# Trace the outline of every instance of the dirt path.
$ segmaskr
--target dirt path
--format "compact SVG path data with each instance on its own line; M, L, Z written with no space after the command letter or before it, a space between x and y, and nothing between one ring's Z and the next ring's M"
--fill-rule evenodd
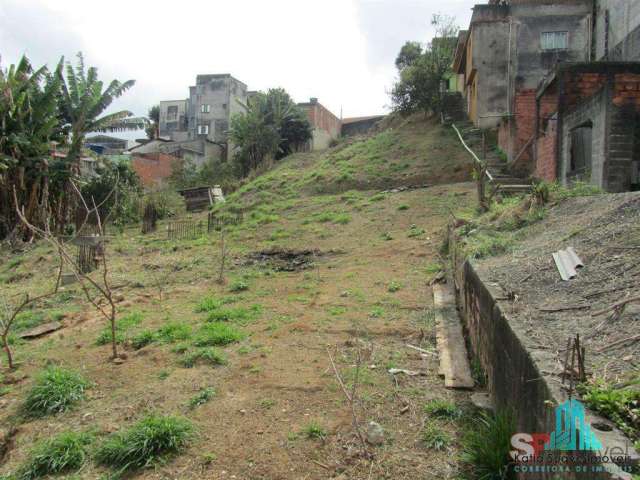
M123 291L122 311L141 311L145 319L138 328L157 329L170 320L200 324L207 315L193 311L204 296L235 296L233 305L260 310L256 318L240 325L249 335L245 341L223 348L228 360L227 366L181 368L175 346L155 343L136 351L129 347L124 365L107 363L108 346L94 346L102 324L88 309L68 314L64 332L20 347L24 373L31 377L47 360L74 366L96 383L87 401L69 413L23 424L1 471L12 470L21 462L31 442L71 427L78 429L94 428L100 433L115 431L150 411L186 415L198 426L198 437L186 452L164 465L139 473L136 478L173 479L258 479L455 478L459 475L457 427L452 422L429 419L422 407L430 399L445 399L463 405L468 395L445 390L437 374L436 357L424 357L404 345L410 343L435 351L431 292L427 282L437 269L438 255L449 207L471 204L474 188L468 183L390 194L380 201L369 200L349 205L334 197L311 197L280 213L278 222L238 228L227 238L233 265L224 288L215 283L219 251L216 235L207 240L167 245L159 231L155 239L128 235L113 241L115 274L129 280ZM357 351L362 355L357 410L362 426L373 420L384 428L384 444L370 448L373 459L362 458L348 405L331 368L328 349L348 386L354 381ZM287 272L246 264L246 254L276 245L292 248L314 248L326 253L318 258L318 268ZM18 404L29 382L28 377L4 396L0 416L6 417ZM441 449L427 448L423 441L424 424L435 425L446 439ZM314 216L338 207L351 216L344 224L312 220ZM216 389L216 397L193 410L185 405L204 386ZM150 265L167 273L165 300L159 303ZM389 367L421 371L421 376L389 375ZM78 478L99 478L103 472L89 465ZM242 279L248 290L230 294L229 289L235 279ZM319 438L307 438L314 424ZM364 200L374 192L364 192Z

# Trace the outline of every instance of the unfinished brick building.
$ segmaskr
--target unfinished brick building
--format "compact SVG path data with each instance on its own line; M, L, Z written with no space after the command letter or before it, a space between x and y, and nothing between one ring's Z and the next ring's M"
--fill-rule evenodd
M580 180L595 184L610 192L620 192L638 188L640 183L638 174L640 159L640 63L593 62L580 64L563 65L539 87L537 95L537 136L535 145L536 167L536 176L546 180L561 179L565 182Z

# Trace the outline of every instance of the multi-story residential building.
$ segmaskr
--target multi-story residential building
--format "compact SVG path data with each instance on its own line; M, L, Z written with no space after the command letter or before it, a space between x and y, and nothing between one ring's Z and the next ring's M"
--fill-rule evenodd
M538 84L558 63L589 61L591 49L590 42L593 7L591 0L492 0L487 4L475 5L467 34L460 36L455 55L454 71L464 79L463 94L466 100L468 115L475 125L481 128L499 127L499 144L511 161L527 165L531 157L526 147L533 141L535 120L535 95Z
M489 4L475 5L468 33L459 35L453 68L461 81L469 118L480 128L498 128L498 145L507 155L511 172L566 183L576 180L587 181L613 192L640 188L640 3L636 0L489 0Z
M193 160L199 166L206 159L218 157L227 158L231 149L228 143L227 136L231 117L234 113L243 111L243 106L247 100L247 86L229 74L209 74L207 75L198 75L194 86L189 87L189 98L182 100L160 101L160 120L159 131L160 137L171 140L172 144L162 145L163 151Z

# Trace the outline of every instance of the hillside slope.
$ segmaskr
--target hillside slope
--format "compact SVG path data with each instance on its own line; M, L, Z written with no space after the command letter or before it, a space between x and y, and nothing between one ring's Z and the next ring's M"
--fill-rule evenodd
M15 471L28 462L32 445L65 431L93 432L90 454L114 432L126 429L150 412L187 417L198 430L186 451L150 468L135 472L135 478L339 479L356 478L459 478L460 428L465 428L468 393L446 391L437 373L437 357L406 348L407 343L435 352L434 319L429 281L440 269L438 250L451 208L473 208L473 184L459 183L381 194L380 189L416 183L429 184L461 179L470 169L462 151L439 126L422 122L402 125L367 139L350 141L327 152L294 155L229 196L227 203L215 210L221 216L241 209L245 213L242 224L225 226L224 241L226 256L223 285L217 282L222 261L222 235L218 231L193 239L167 240L166 221L152 234L142 235L138 226L111 237L107 245L111 276L117 289L120 341L126 356L121 365L109 361L110 345L104 345L106 322L85 302L81 289L73 284L19 318L16 333L53 318L63 321L63 330L29 341L13 338L19 369L1 378L0 425L18 424L0 469L0 475ZM29 418L18 416L40 370L52 363L78 372L91 383L86 395L70 409L57 415ZM22 253L0 252L0 285L3 297L16 301L23 292L44 292L56 274L56 258L50 247L40 244L26 247ZM352 427L352 413L332 368L329 352L348 388L358 383L356 409L360 425L375 421L385 429L381 445L367 447L371 457L359 454L361 444ZM104 479L111 471L92 462L89 455L78 478ZM409 369L421 375L389 374L391 368ZM206 212L179 219L206 222ZM344 169L354 178L333 185Z

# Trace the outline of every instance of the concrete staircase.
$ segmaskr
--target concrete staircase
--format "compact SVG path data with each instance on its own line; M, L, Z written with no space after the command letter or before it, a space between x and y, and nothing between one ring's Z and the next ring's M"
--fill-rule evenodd
M496 150L496 145L491 144L483 145L483 133L481 129L477 127L467 119L465 114L463 119L455 120L458 115L457 107L451 107L451 110L447 110L443 111L442 119L443 123L449 125L454 124L461 135L466 146L474 152L477 158L486 163L488 176L488 183L499 192L505 194L512 194L527 193L531 191L531 185L526 178L511 173L507 162L500 156Z

